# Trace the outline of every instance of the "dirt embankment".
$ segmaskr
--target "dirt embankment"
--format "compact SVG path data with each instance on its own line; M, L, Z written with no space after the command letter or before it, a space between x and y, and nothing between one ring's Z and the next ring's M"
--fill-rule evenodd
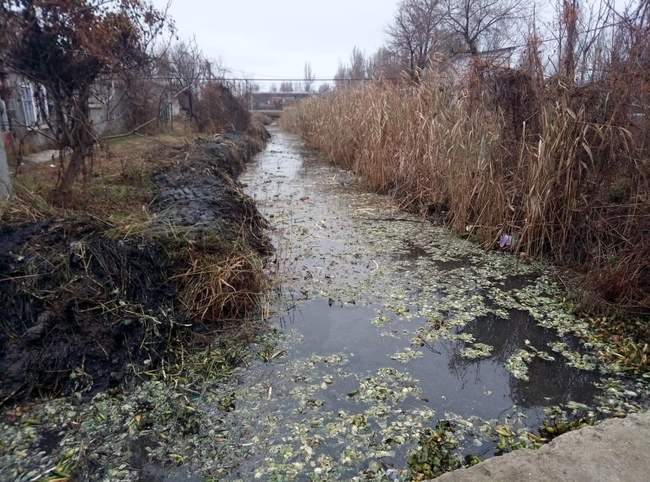
M251 315L257 307L264 287L260 257L271 249L263 231L265 222L236 180L248 159L262 148L269 135L262 127L244 134L232 134L165 150L162 154L174 160L150 175L151 201L146 219L129 225L113 223L92 215L71 215L20 223L10 222L0 226L0 319L0 405L34 397L94 391L118 385L138 371L152 371L173 360L175 346L191 344L229 319Z

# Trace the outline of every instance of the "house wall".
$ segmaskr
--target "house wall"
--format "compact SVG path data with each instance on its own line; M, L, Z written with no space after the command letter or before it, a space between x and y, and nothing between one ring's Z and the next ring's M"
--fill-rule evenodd
M0 201L3 201L9 198L11 193L11 181L5 148L4 143L0 142Z
M33 152L53 148L53 137L37 104L38 86L17 75L11 73L0 76L0 101L0 140L4 140L9 151L13 145L21 143L26 152ZM90 118L97 137L103 137L125 133L132 126L128 126L130 106L126 100L126 92L119 82L108 79L96 82L89 102ZM179 99L170 91L167 84L156 85L151 86L160 98L167 97L167 102L161 105L160 120L161 125L167 124L172 125L173 118L180 114L181 110ZM45 114L49 114L47 106Z
M125 98L123 89L115 81L100 82L95 86L94 93L89 103L90 113L90 119L96 134L100 137L118 134L123 132L126 128L127 116L127 107L123 99Z
M33 83L15 74L8 74L3 83L5 87L4 91L10 93L3 98L6 122L2 122L3 136L5 140L9 139L21 143L30 150L36 151L51 148L52 142L50 132L37 105L35 96L39 87ZM8 131L11 135L7 135Z

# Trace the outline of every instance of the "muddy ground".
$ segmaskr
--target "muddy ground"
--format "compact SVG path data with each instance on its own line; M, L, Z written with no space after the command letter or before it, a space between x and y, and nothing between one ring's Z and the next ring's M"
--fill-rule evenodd
M119 385L140 366L152 370L159 368L163 360L171 358L168 349L172 344L187 342L194 332L205 330L178 299L185 279L176 277L186 269L189 253L209 254L216 259L243 252L252 256L267 253L270 247L263 231L265 222L237 180L245 165L267 139L263 131L256 140L246 135L231 134L160 152L175 161L151 176L152 193L148 219L139 226L122 229L95 217L74 215L35 222L0 226L0 362L0 404L6 405L36 397L92 393Z

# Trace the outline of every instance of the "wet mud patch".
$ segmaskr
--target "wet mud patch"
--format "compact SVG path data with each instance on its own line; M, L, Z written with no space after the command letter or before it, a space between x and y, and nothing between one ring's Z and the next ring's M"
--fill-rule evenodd
M242 185L236 180L244 168L246 162L255 152L247 136L238 134L228 134L212 140L199 140L185 152L180 153L181 161L175 166L164 170L153 176L154 191L153 208L158 213L155 224L164 230L170 226L190 232L193 237L204 235L217 235L223 243L232 243L242 241L262 252L269 252L270 248L265 232L266 222L258 211L253 201L242 192Z
M4 230L6 237L20 239L20 243L0 256L0 303L2 307L0 337L0 366L4 375L0 396L1 401L51 393L87 392L93 389L105 389L120 382L127 373L127 364L152 360L164 347L165 339L153 334L154 328L165 335L175 325L171 315L176 288L168 279L173 263L161 244L143 239L116 240L103 235L107 227L90 218L73 220L52 220L35 232L28 225Z
M42 451L49 454L54 452L58 448L59 444L63 438L63 435L59 432L55 430L45 430L39 434L39 439L38 443L37 450Z
M248 136L231 135L178 149L171 148L165 154L177 160L152 178L154 188L151 219L127 230L97 218L80 215L17 225L4 225L0 231L0 370L4 374L0 392L0 405L27 399L53 395L87 394L117 386L137 372L157 369L164 360L172 360L170 347L181 346L206 330L203 316L196 318L193 303L205 300L194 285L211 281L205 273L214 273L225 280L229 289L246 291L246 300L234 293L216 293L233 299L235 304L223 302L211 317L211 321L238 315L235 308L248 302L260 291L258 283L263 277L261 263L246 262L271 251L265 233L265 221L235 179L257 147Z

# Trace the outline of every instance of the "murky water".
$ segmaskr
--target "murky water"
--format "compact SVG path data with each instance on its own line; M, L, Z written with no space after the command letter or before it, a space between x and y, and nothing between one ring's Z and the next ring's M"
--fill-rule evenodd
M495 453L494 427L504 423L515 430L538 429L547 406L599 407L606 412L602 387L611 369L600 365L591 348L577 337L588 338L588 326L563 308L560 292L543 266L521 263L515 256L484 250L420 219L399 211L389 197L367 193L352 175L335 168L304 147L297 138L276 130L270 145L247 170L242 180L272 225L276 256L271 269L278 280L277 313L272 320L281 335L280 347L266 361L244 371L234 391L235 409L230 414L232 426L240 426L246 449L246 460L230 473L230 478L324 480L360 477L395 479L406 476L406 454L416 445L422 432L443 420L453 420L463 453L486 457Z

